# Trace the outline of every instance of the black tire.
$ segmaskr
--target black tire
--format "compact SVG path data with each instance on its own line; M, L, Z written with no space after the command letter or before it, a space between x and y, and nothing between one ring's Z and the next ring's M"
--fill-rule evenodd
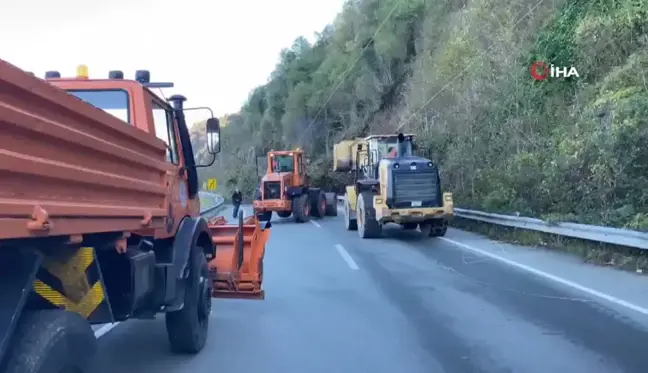
M292 212L293 211L277 211L277 215L282 218L287 218L291 216Z
M334 216L332 217L338 216L337 199L337 195L334 193L325 193L326 203L326 210L325 215L328 216Z
M430 237L444 237L447 231L447 227L448 223L447 220L443 219L443 220L438 221L438 223L434 225L430 233L429 234Z
M323 192L321 190L313 193L315 196L312 201L311 208L312 213L313 211L313 216L318 218L322 218L326 216L326 198Z
M404 230L415 230L418 226L418 224L416 223L405 223L401 225Z
M375 210L373 206L373 199L374 193L365 191L360 193L356 204L357 208L358 224L358 233L360 237L364 239L371 238L377 238L381 236L382 232L382 226L376 219Z
M310 217L310 207L311 209L308 193L305 193L298 196L293 199L293 215L295 222L299 223L303 223L308 221Z
M349 231L354 231L358 229L357 220L350 217L351 215L350 207L345 195L345 199L344 206L345 228Z
M24 313L18 323L3 363L0 367L0 371L4 373L82 373L86 371L97 349L97 341L90 325L85 319L76 313L56 309L54 310L43 310Z
M202 350L206 343L211 309L211 298L212 284L203 248L195 245L190 254L190 266L184 297L184 307L180 310L166 313L166 327L169 340L172 350L178 353L195 354Z
M270 221L272 217L272 211L265 211L267 212L263 212L257 213L257 219L260 221Z

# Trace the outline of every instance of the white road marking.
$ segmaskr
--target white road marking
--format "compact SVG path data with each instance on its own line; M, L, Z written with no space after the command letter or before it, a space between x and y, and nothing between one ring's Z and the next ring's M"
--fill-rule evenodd
M319 228L321 228L321 225L317 222L313 220L310 220L310 222L314 225Z
M117 322L115 323L105 324L94 332L95 337L98 339L109 332L110 331L115 327L121 323Z
M355 261L353 259L350 255L341 244L336 244L335 246L338 252L352 270L358 270L359 268Z
M580 291L595 297L599 298L642 314L648 316L648 309L642 307L615 297L587 287L551 274L539 270L526 265L468 245L444 237L440 237L442 240L463 248L509 265L563 285Z

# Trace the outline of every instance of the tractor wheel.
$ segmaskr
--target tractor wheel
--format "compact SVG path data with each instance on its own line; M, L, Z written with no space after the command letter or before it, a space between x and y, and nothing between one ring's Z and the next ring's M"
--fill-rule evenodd
M337 197L338 196L334 193L325 193L326 205L326 210L325 215L328 216L338 216Z
M305 193L293 199L293 217L295 218L295 222L300 223L307 222L310 217L310 213L311 209L308 193Z
M97 349L97 341L90 326L86 320L78 314L62 310L55 309L26 312L20 318L12 340L7 345L8 349L0 371L8 373L48 373L71 372L85 372Z
M326 209L327 205L326 202L326 198L323 192L322 191L318 191L315 195L316 197L311 206L313 212L313 216L320 218L322 218L326 216Z
M291 216L292 212L293 211L277 211L277 215L282 218L287 218Z
M373 199L374 193L364 191L358 196L357 205L357 211L358 233L360 237L364 239L369 238L377 238L381 236L382 230L382 226L376 219L376 214L373 205Z

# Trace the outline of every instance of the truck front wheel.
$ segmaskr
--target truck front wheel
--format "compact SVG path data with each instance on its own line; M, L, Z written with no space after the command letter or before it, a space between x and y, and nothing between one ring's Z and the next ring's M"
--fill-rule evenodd
M166 313L166 324L167 332L172 349L176 352L193 354L201 351L206 342L211 306L211 296L212 284L203 248L194 246L190 255L190 266L184 297L184 307L180 310Z
M11 343L4 362L0 367L0 371L6 373L84 373L97 350L97 341L90 325L85 319L76 313L56 309L26 312L21 318L14 333L14 338Z

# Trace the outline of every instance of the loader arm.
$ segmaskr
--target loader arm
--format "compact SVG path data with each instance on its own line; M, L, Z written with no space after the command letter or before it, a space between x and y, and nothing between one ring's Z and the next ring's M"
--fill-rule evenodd
M212 239L216 248L216 255L208 264L212 276L213 286L212 298L225 298L264 299L265 295L262 285L263 277L263 262L265 251L265 245L269 239L271 226L269 221L263 229L254 216L243 219L243 213L239 212L238 224L227 225L224 219L215 219L209 222L209 227Z

